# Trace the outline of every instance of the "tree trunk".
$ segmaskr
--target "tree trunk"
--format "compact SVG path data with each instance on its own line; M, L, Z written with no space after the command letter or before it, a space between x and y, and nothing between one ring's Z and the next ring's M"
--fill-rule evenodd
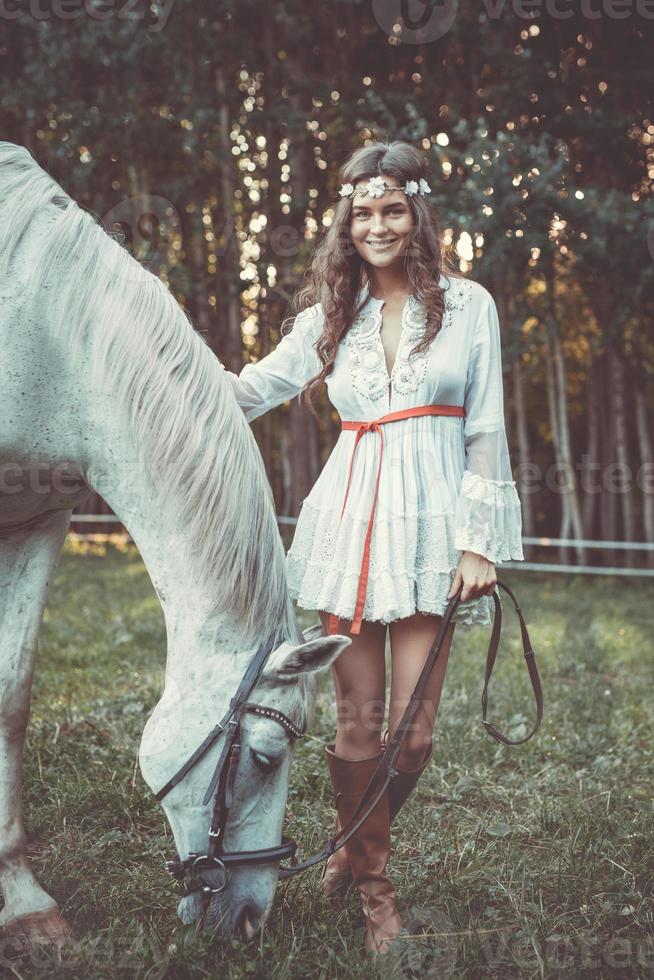
M555 468L558 475L560 468L561 453L560 446L559 423L557 406L556 379L549 336L547 336L545 346L546 388L550 426L552 433L552 440ZM567 535L569 524L567 510L564 498L561 508L559 529L558 536L563 537ZM566 549L559 547L559 561L564 563L568 560L566 556ZM557 475L557 492L558 494L558 477ZM551 491L549 485L547 490Z
M610 491L610 480L606 479L609 468L615 461L615 430L613 414L609 409L608 399L603 398L601 402L601 441L602 445L601 456L602 491L600 508L601 518L600 537L604 540L617 540L617 504L616 495ZM601 383L602 389L605 393L609 387L608 355L604 353L601 359ZM616 553L614 548L608 548L604 553L605 562L610 565L616 565Z
M583 531L576 490L576 478L571 457L569 423L567 411L565 366L562 346L558 331L554 292L555 277L551 272L547 279L548 314L546 320L546 341L545 348L546 380L549 415L553 437L556 471L555 491L561 499L561 516L559 537L581 538ZM559 549L559 560L562 564L571 563L571 551L569 547L561 545ZM584 564L586 559L584 546L575 546L577 562Z
M209 342L212 325L209 303L209 294L207 286L207 253L201 209L197 208L189 217L188 222L189 227L188 244L186 251L190 267L192 286L192 305L194 326L207 342Z
M279 502L280 511L282 516L295 516L296 512L295 507L295 499L293 480L291 434L290 428L283 426L281 430L280 446L281 450L280 454L281 460L281 494Z
M512 367L513 389L516 417L517 459L518 460L517 485L522 507L523 536L535 536L536 532L532 494L529 491L528 483L529 465L531 456L529 440L521 359L517 357L514 361ZM538 551L527 544L524 549L526 559L531 561L534 556L538 559Z
M608 390L615 429L615 455L618 466L618 484L623 526L622 537L623 541L635 541L634 475L630 473L626 415L624 363L617 349L612 345L609 349L609 372L610 382ZM621 564L630 565L637 561L640 556L636 557L634 552L624 551Z
M598 505L601 500L601 475L600 442L601 408L601 363L592 353L588 373L586 400L586 453L582 458L581 480L582 492L582 520L585 538L594 538L599 535L599 509Z
M640 455L639 482L643 498L643 526L644 532L643 541L654 545L654 455L652 449L652 441L649 417L644 389L640 381L636 381L632 389L634 394L635 410L636 432ZM654 550L646 552L648 565L654 568Z
M275 37L274 12L272 5L268 4L261 8L261 45L265 103L262 122L262 132L266 141L266 162L262 169L267 181L267 188L261 202L261 209L266 217L265 238L261 245L258 273L261 288L257 304L257 318L260 356L264 357L271 351L270 334L271 325L277 320L275 295L267 287L267 269L269 265L275 266L277 276L279 272L275 255L270 246L271 237L278 222L281 189L279 155L280 134L276 119L276 110L278 95L279 60L275 55L274 41ZM266 413L260 423L260 449L277 498L281 500L282 480L278 471L273 470L274 435L281 421L280 414ZM286 511L280 504L280 513L286 515Z
M240 273L239 253L236 232L234 207L236 184L231 143L230 101L228 97L225 70L218 66L215 75L218 123L217 130L220 170L220 198L218 209L221 221L214 223L221 227L224 238L223 247L219 253L216 288L218 318L220 322L220 337L214 336L211 340L211 345L230 370L239 371L243 365L243 356L241 330Z
M567 522L574 538L579 539L583 538L583 528L577 492L577 479L573 461L570 433L567 398L567 387L563 347L557 327L553 324L553 340L554 362L556 381L556 396L558 401L557 412L559 420L559 428L561 460L566 476L564 499L568 517ZM586 561L586 549L579 544L575 549L577 560L583 565Z
M308 494L313 483L311 441L307 433L315 423L313 416L295 397L291 403L289 414L289 438L288 450L290 454L293 489L292 510L288 511L289 515L296 516L299 512L299 505ZM309 162L306 136L300 131L290 143L290 161L292 180L292 202L291 221L297 232L297 241L302 242L304 238L305 213L308 196L308 172ZM299 114L302 108L297 91L292 94L290 101L294 112Z
M511 366L511 372L516 409L518 436L518 474L517 487L521 494L522 530L523 535L533 534L533 509L531 496L527 491L527 477L529 456L528 439L520 367L520 358L515 357ZM511 318L511 297L510 282L506 281L493 283L493 292L496 302L500 324L506 327ZM508 435L512 434L509 422L509 408L508 399L504 398L505 426Z

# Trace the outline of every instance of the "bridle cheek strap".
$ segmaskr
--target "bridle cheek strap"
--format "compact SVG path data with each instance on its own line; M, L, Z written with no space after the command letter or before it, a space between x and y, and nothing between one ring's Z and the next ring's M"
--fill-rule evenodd
M209 837L209 845L207 853L209 857L215 857L222 847L223 838L233 798L235 777L239 759L241 746L238 725L235 735L228 752L228 765L220 771L220 784L216 796Z

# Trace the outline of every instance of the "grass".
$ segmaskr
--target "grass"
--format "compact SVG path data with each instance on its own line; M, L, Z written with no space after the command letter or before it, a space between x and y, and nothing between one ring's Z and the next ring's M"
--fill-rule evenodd
M25 805L32 863L45 888L56 898L82 940L71 952L20 954L5 940L0 949L0 977L168 978L445 977L654 977L654 842L651 610L649 585L619 579L548 576L499 570L499 577L516 591L528 625L543 683L546 714L539 733L523 747L505 747L486 736L480 722L480 696L489 628L457 629L436 729L434 761L394 826L394 848L389 868L411 940L405 941L403 957L373 967L362 951L363 921L355 896L334 903L322 898L316 869L281 884L260 944L250 949L236 939L206 941L176 918L176 894L162 864L174 847L164 816L140 776L135 759L142 728L162 689L165 651L163 616L144 567L133 549L68 544L55 577L42 631L26 754ZM330 673L322 677L314 730L297 747L285 827L308 855L325 841L334 816L322 745L333 736L335 720ZM522 656L517 618L503 592L504 636L491 686L489 716L501 730L517 735L532 718L533 697ZM301 613L303 626L316 621L315 615Z

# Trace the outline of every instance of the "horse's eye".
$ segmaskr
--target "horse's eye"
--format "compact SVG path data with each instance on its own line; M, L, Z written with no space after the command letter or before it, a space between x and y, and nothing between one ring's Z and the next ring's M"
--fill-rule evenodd
M271 772L279 765L279 760L271 758L257 751L251 750L254 761L258 768L264 772Z

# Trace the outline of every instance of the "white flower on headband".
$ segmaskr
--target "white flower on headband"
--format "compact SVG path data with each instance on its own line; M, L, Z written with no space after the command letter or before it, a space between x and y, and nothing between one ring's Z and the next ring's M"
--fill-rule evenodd
M380 176L375 176L368 181L367 189L369 196L375 198L383 196L386 189L386 183L384 178Z
M403 190L408 197L418 194L422 195L430 193L431 189L427 181L422 178L417 182L414 180L407 180L404 187L392 186L387 188L386 181L384 177L378 175L369 179L368 183L357 190L351 183L344 183L339 190L339 195L344 198L358 196L364 196L368 195L373 198L377 198L382 197L386 190Z

